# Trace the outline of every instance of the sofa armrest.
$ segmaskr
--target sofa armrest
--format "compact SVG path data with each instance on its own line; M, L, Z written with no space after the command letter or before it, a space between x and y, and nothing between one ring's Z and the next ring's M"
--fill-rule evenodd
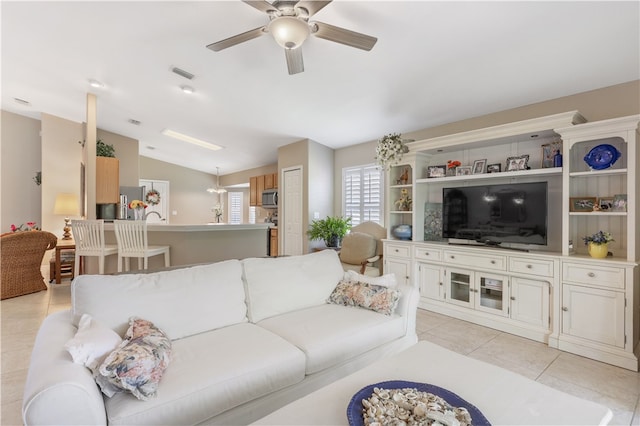
M73 316L70 310L55 313L45 318L37 334L31 357L30 365L24 390L22 412L24 425L46 424L65 425L73 424L96 425L106 425L106 415L103 397L89 370L82 365L74 363L70 355L64 348L64 344L75 335L77 329L73 324Z
M418 288L415 286L410 284L398 285L398 289L401 295L395 313L405 318L406 330L406 335L416 335L416 318L418 305L420 296Z

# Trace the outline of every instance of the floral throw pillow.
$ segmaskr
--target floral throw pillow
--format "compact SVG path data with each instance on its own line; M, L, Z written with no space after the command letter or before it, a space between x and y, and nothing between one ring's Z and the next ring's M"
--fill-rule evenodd
M328 302L339 305L359 307L375 311L387 315L392 315L397 306L400 295L398 290L381 286L358 282L341 281L333 291L329 298Z
M121 389L129 391L138 399L145 400L156 396L159 382L170 361L171 355L171 341L165 333L149 321L134 317L130 319L130 326L121 345L106 358L99 369L100 375L110 383Z

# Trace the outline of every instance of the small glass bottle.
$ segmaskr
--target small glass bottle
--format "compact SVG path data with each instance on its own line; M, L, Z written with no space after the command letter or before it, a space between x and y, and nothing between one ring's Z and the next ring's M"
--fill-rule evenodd
M556 150L555 153L555 155L553 157L553 166L556 167L562 167L562 155L560 152L560 150Z

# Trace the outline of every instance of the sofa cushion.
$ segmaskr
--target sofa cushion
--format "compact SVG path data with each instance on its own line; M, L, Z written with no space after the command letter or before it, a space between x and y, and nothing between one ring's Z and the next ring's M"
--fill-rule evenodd
M375 277L362 274L352 270L347 270L349 271L345 271L344 277L344 281L353 282L357 282L376 285L382 286L390 288L397 288L398 284L394 273L387 274L380 276L375 276Z
M120 393L105 401L109 425L182 424L196 424L249 401L299 382L304 378L305 356L300 350L280 337L254 324L243 323L188 337L172 343L172 360L161 381L156 398L143 402L137 400L130 394Z
M171 342L164 332L148 321L137 318L132 318L124 340L120 346L106 357L99 369L100 375L117 388L131 392L137 399L144 400L155 397L161 378L171 359ZM107 393L99 380L98 383L107 396L113 396L109 387Z
M319 252L297 256L273 258L250 258L242 261L247 289L247 296L250 321L255 323L269 317L312 306L325 304L327 299L344 274L338 255L332 250L325 250Z
M98 321L123 336L128 327L129 318L134 316L147 319L166 332L171 339L175 339L246 321L246 308L241 265L237 259L222 262L148 274L96 275L80 275L74 281L72 287L72 308L75 315L90 314Z
M284 314L260 321L257 325L278 334L301 349L307 357L306 373L310 375L346 361L377 347L401 337L405 334L405 326L404 319L398 315L387 316L368 310L352 307L347 307L330 304L323 305Z
M397 290L378 285L356 282L341 281L336 287L328 299L329 302L339 305L357 307L367 309L390 316L394 311L398 303L399 297L399 293Z

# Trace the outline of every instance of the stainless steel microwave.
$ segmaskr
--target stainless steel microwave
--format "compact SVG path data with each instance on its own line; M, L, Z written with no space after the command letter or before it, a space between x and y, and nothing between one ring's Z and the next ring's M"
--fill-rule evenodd
M262 193L262 207L265 208L277 208L278 202L278 193L277 189L270 189L268 190L264 190Z

